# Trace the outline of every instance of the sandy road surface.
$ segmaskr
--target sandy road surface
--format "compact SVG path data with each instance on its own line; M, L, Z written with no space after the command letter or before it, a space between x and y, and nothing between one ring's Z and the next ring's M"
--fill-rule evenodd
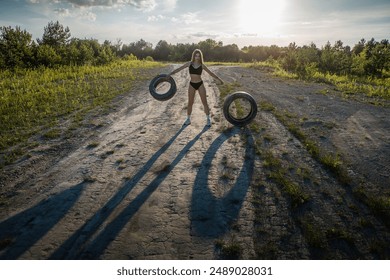
M237 67L214 67L215 71L229 84L235 84L235 89L250 92L258 103L266 102L291 121L323 151L339 155L351 181L347 184L310 154L306 145L292 133L292 129L279 120L274 111L261 109L254 122L259 129L251 130L233 128L224 120L219 103L219 91L208 75L204 76L213 123L212 128L207 128L202 106L198 95L195 101L191 126L182 127L186 113L186 97L189 77L185 70L174 76L178 87L177 95L169 101L159 102L151 98L147 90L149 80L141 81L133 91L115 101L115 110L91 117L86 126L76 131L76 141L60 139L41 145L30 152L32 156L3 170L0 177L0 259L215 259L228 257L278 259L379 259L390 258L390 239L387 209L373 205L376 197L388 198L390 182L390 111L388 107L373 106L362 100L345 99L329 85L315 84L276 78L263 71ZM294 203L287 189L298 190L299 199ZM169 72L167 68L150 73L150 78L158 72ZM363 194L374 198L370 200L362 198Z
M254 159L250 143L243 145L239 138L246 132L235 129L221 132L221 114L218 89L209 76L205 77L209 104L213 112L213 125L208 129L199 96L195 101L191 126L182 127L186 114L187 91L189 75L185 70L175 76L178 90L174 98L165 102L156 101L148 94L148 81L144 81L139 87L121 100L122 105L118 111L99 118L108 125L91 135L74 150L68 154L58 156L58 160L40 170L41 174L19 175L12 181L8 180L6 188L10 203L3 205L0 219L1 245L0 258L9 259L212 259L221 257L217 244L234 241L244 248L242 257L247 258L253 257L253 214L249 191ZM18 190L15 194L9 191L12 187Z
M264 71L256 71L248 68L226 67L219 74L229 83L235 84L238 89L250 92L259 104L271 104L277 111L262 109L255 120L260 132L254 134L258 148L264 154L255 164L254 181L251 186L257 190L256 231L255 245L257 257L275 259L377 259L390 258L390 234L388 221L390 210L390 108L371 105L365 96L358 95L346 98L330 85L318 84L277 78ZM337 175L310 153L310 146L301 139L305 138L315 143L321 153L336 155L346 175ZM305 202L291 203L291 193L296 197L299 189ZM296 138L296 130L307 136ZM273 179L282 173L284 178L277 180ZM287 123L280 121L280 117L286 119Z

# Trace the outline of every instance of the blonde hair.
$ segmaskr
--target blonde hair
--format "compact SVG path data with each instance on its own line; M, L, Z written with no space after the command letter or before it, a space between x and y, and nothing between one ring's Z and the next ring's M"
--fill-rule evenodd
M200 54L200 58L201 64L204 64L203 55L202 51L199 49L195 49L192 54L191 61L194 62L195 60L195 56L198 52Z

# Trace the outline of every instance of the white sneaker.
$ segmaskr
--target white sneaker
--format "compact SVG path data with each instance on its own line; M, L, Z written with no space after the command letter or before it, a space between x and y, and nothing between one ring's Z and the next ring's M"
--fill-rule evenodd
M183 125L187 125L191 124L191 122L190 118L186 117L188 118L186 119Z
M207 124L206 124L209 128L211 126L211 122L210 118L207 118Z

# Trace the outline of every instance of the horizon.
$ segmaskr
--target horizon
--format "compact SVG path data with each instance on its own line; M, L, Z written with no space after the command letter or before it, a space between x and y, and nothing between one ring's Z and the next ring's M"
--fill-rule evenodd
M35 40L42 37L43 31L49 22L58 20L64 27L69 27L72 38L95 39L101 42L108 40L114 43L120 39L124 45L144 39L155 46L162 39L173 45L181 43L198 43L207 39L212 39L225 45L235 44L241 49L246 46L267 46L276 45L282 47L294 42L299 46L314 44L320 48L328 42L333 44L340 39L344 45L354 46L362 39L369 41L372 37L377 41L389 39L390 21L390 2L385 0L343 0L339 1L281 0L266 1L260 0L218 0L212 1L200 0L195 3L188 0L3 0L0 4L0 26L20 27L30 33Z

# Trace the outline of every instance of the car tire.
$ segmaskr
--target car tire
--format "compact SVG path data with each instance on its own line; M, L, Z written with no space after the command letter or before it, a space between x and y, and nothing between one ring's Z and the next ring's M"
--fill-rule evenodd
M256 117L258 108L256 102L252 96L248 93L243 91L238 91L240 92L235 92L227 96L224 101L223 108L223 113L227 121L236 126L240 126L240 127L248 125L252 120ZM237 118L231 115L230 111L230 107L232 104L236 99L244 99L248 101L250 105L251 108L249 114L241 118Z
M171 76L167 81L166 78L169 75L164 74L160 74L152 79L149 86L149 91L152 96L157 100L161 101L165 101L171 99L176 93L177 89L175 81ZM164 93L159 93L157 90L158 85L162 83L166 82L170 83L170 87L168 91Z

